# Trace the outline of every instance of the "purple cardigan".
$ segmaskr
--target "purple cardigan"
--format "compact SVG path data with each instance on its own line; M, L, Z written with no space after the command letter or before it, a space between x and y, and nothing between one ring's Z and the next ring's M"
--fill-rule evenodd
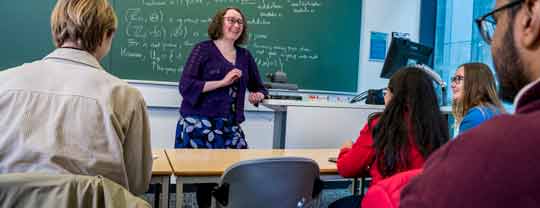
M405 188L401 194L401 208L507 208L511 207L530 208L540 207L540 80L523 89L516 103L516 112L512 115L499 115L464 133L432 154L425 164L423 173L412 180Z
M236 46L237 56L235 65L226 60L215 45L211 39L197 44L193 49L184 67L179 83L179 91L182 96L182 102L180 108L180 112L182 116L188 116L192 115L214 117L224 117L226 118L231 116L231 103L236 102L236 120L239 124L245 120L244 113L244 104L246 87L251 92L260 92L266 95L268 94L262 83L255 60L247 49ZM206 81L217 81L223 79L228 72L236 67L242 71L242 77L238 81L238 90L237 99L233 101L229 93L229 87L220 88L203 93L202 91Z

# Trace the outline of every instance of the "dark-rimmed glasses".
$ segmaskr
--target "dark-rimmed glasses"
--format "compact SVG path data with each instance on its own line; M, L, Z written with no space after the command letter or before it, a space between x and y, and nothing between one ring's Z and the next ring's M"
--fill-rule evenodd
M496 13L512 7L520 4L524 1L522 0L518 0L511 2L504 5L500 7L495 9L488 13L476 19L475 21L482 37L484 41L488 44L491 44L495 30L497 22L496 18L494 16Z
M242 19L233 17L224 17L224 20L228 23L232 25L234 25L236 23L241 26L245 25L244 24L244 21Z
M460 83L464 80L464 76L458 75L451 77L451 83L459 84Z

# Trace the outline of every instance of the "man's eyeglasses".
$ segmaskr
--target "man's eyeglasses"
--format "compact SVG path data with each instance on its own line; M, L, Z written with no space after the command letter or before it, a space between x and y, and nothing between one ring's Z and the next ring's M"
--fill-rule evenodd
M458 75L451 77L451 82L454 83L458 84L462 82L464 80L464 76Z
M244 21L242 19L231 17L224 17L224 20L228 23L232 25L234 25L236 23L241 26L244 25Z
M493 10L490 12L476 19L475 21L482 37L485 42L489 44L491 44L495 30L497 22L496 18L494 16L496 13L512 7L518 5L524 1L522 0L516 0Z

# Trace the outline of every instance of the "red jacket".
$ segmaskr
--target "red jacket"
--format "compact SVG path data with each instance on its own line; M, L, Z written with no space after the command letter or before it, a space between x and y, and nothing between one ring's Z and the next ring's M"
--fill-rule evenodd
M398 208L400 203L400 194L402 189L408 184L411 179L421 173L423 169L416 169L408 171L399 173L380 181L380 182L370 187L363 199L361 207L364 208Z
M338 158L337 165L338 173L344 177L357 177L362 176L369 171L372 178L372 184L375 184L384 178L378 168L375 162L380 158L375 158L375 151L373 144L372 130L378 122L379 118L375 118L371 123L371 128L366 124L360 132L360 134L356 141L351 148L345 148L341 149ZM414 137L410 130L408 137L410 146L411 146L409 154L410 161L409 162L410 166L404 168L398 169L398 172L421 168L425 160L414 143Z

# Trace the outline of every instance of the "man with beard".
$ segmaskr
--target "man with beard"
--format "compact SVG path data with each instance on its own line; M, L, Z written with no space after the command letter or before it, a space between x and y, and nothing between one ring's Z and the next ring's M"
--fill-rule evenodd
M471 130L444 146L432 155L425 164L423 173L411 181L401 194L401 208L433 208L446 207L457 208L472 207L476 208L483 207L540 207L540 13L540 0L497 0L495 9L477 20L480 32L487 43L492 44L492 51L501 90L501 97L508 101L514 100L516 111L514 115L502 115Z

